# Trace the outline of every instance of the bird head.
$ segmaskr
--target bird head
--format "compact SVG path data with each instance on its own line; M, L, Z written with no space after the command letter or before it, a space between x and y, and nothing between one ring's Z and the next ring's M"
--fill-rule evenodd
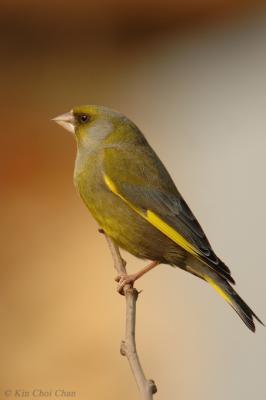
M79 145L87 147L96 142L100 142L112 133L123 130L120 128L127 127L132 124L127 118L120 113L103 106L86 105L82 106L74 107L71 111L53 118L54 121L72 133L75 137Z

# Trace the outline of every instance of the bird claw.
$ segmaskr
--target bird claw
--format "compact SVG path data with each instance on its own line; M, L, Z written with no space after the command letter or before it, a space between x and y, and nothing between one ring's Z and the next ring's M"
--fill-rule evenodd
M136 274L126 275L128 274L119 274L115 279L116 282L118 282L117 290L119 294L124 294L124 287L127 285L131 285L133 288L134 283L137 278Z

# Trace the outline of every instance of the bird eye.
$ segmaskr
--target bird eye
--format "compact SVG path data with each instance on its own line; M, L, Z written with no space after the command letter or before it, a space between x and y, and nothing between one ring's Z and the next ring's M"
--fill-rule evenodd
M78 122L82 124L83 124L87 123L89 119L88 115L84 114L82 114L78 116Z

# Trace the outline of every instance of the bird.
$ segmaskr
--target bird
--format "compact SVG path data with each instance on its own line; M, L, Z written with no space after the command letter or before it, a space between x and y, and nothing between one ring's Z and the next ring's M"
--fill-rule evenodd
M71 133L76 140L77 150L74 172L74 184L82 200L103 231L121 248L141 259L150 261L143 269L131 275L123 274L116 277L120 294L126 284L132 284L144 274L160 264L167 264L178 267L196 276L211 285L216 291L236 312L250 330L255 332L255 319L263 325L263 323L233 288L235 282L228 267L215 253L201 226L178 190L166 168L150 145L141 131L131 120L121 113L104 106L92 105L76 106L68 112L52 119Z

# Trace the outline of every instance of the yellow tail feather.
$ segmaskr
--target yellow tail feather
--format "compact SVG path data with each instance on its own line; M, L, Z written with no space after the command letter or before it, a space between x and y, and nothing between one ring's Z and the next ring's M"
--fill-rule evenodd
M216 291L222 298L232 306L233 304L232 298L231 297L226 291L222 289L222 287L218 285L215 281L215 280L208 276L205 276L204 278Z

